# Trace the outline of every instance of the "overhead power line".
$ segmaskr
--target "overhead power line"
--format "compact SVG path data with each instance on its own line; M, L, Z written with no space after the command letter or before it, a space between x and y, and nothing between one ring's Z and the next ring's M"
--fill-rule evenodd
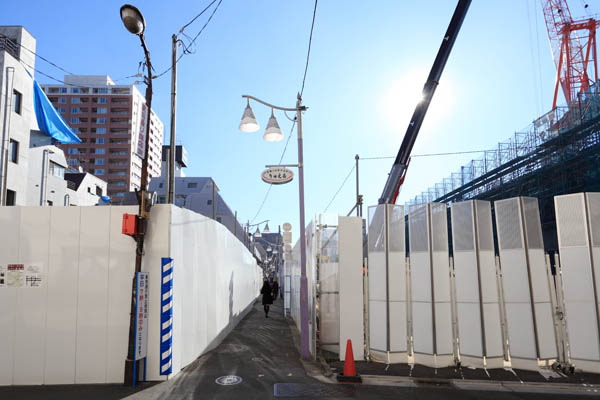
M438 153L420 154L412 155L411 158L416 157L424 157L441 156L456 155L465 154L480 153L495 150L475 150L471 151L450 152L442 153ZM342 190L351 174L355 170L356 165L354 164L344 179L342 183L322 213L325 213L334 201L337 196ZM395 156L376 156L374 157L363 157L359 158L360 161L367 160L395 159Z
M13 43L18 46L37 57L58 69L68 74L73 75L73 73L58 65L35 52L20 43L17 42L2 34L0 34L0 37L6 39L10 40Z
M223 0L219 0L218 4L216 6L206 22L203 26L187 46L181 41L183 47L183 51L181 55L176 59L175 64L176 64L182 59L184 55L191 54L190 47L194 44L196 40L201 34L210 22L221 4ZM180 33L189 38L189 36L183 33L185 28L195 21L199 17L207 11L217 0L214 0L196 16L189 22L180 29ZM159 74L152 78L157 79L163 76L167 73L173 69L173 65L172 65Z
M264 206L271 190L272 186L270 183L264 198L257 212L251 221L253 223L257 218ZM294 120L288 136L288 139L285 146L282 154L279 161L279 164L281 164L291 137L292 137L294 126L295 128L296 121Z
M315 0L315 2L310 32L308 46L307 54L304 72L300 92L300 97L302 97L306 81L307 74L310 58L310 54L312 42L312 38L313 34L318 0ZM279 162L280 165L283 160L285 154L290 140L293 134L293 132L296 122L295 117L284 148L281 156ZM252 223L257 218L265 203L268 197L271 190L272 184L270 184L262 203L257 212L255 216L252 220Z
M315 20L318 2L318 0L315 0L315 4L314 7L312 20L310 33L309 38L308 48L305 67L300 93L302 98L305 85L306 77L309 64L311 47Z
M352 167L343 181L341 185L336 192L325 209L324 209L323 213L327 212L328 209L331 205L335 199L346 183L348 179L354 170L356 166L357 165L353 165Z
M475 150L471 151L467 151L451 152L439 153L419 154L411 155L411 158L420 157L444 156L453 155L469 154L478 153L482 153L490 151L497 151L495 150ZM361 157L360 160L367 160L388 159L392 159L397 158L394 156L377 156L373 157Z

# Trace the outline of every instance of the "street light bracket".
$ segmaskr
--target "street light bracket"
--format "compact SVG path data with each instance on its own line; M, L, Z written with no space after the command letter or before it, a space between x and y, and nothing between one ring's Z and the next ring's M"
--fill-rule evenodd
M288 108L273 105L273 104L268 103L253 96L247 95L242 95L242 97L247 99L251 99L274 109L285 111L296 111L300 110L303 111L307 108L303 106L300 107Z

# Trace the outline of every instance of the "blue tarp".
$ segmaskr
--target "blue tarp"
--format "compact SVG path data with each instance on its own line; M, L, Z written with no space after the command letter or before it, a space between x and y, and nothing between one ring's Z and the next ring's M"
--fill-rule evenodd
M36 81L34 79L34 103L36 116L40 131L45 133L62 144L79 143L82 141L67 124L54 107L46 95Z

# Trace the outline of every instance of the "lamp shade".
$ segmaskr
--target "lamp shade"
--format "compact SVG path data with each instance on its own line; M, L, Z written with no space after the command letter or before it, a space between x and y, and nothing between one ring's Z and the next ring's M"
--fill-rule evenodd
M257 228L254 234L254 237L262 237L262 235L258 227Z
M269 227L268 224L268 222L265 226L264 230L263 228L263 233L270 233Z
M283 134L274 115L273 110L263 137L265 141L274 142L281 141L283 138Z
M128 31L136 35L140 35L144 33L145 27L145 20L141 12L135 7L128 4L124 4L120 9L120 15L124 25Z
M248 103L244 111L239 127L241 131L250 133L255 132L259 130L259 125L252 110L248 100Z

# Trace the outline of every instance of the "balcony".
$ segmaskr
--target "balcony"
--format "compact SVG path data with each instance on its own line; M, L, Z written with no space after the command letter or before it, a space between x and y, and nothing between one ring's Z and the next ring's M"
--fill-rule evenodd
M116 135L130 135L131 133L131 131L127 128L111 128L110 131L111 134Z
M121 124L126 125L130 124L130 120L126 118L111 118L110 121L111 124Z
M12 55L12 56L18 60L20 59L19 45L17 44L12 40L6 37L0 37L0 50L3 50L7 52Z

